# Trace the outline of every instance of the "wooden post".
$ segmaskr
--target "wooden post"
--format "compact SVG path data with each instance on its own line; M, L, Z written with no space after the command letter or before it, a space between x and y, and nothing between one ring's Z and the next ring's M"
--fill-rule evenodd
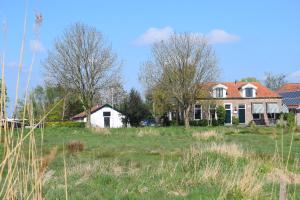
M285 178L280 178L280 193L279 200L287 200L287 185L286 180L283 179Z

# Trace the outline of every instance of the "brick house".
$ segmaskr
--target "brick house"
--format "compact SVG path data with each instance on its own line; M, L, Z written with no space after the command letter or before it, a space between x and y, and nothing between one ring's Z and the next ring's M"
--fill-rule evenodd
M288 106L289 111L295 113L296 115L296 121L298 126L300 126L300 83L290 83L283 85L277 92L283 99L283 103Z
M226 111L226 115L225 124L229 125L233 123L232 122L233 117L239 118L239 124L248 124L252 121L260 125L268 125L275 124L280 114L284 109L281 96L257 82L226 82L222 83L211 83L207 84L208 88L210 92L210 98L202 98L198 99L194 107L192 115L192 119L195 120L207 119L210 120L217 119L216 110L216 105L223 105ZM213 102L215 103L206 103L209 101Z

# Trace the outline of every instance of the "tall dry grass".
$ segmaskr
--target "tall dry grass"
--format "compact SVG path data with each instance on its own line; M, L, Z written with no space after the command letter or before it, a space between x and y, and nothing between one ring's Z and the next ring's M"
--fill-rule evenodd
M27 78L27 83L25 87L24 109L22 111L22 116L20 120L21 127L17 126L19 122L8 122L6 94L5 70L6 66L5 61L5 49L4 47L1 57L1 80L2 80L0 109L1 113L0 118L0 136L2 143L1 147L3 152L0 167L0 199L43 199L43 187L44 183L43 179L46 170L50 162L55 158L57 150L56 148L52 149L48 155L43 155L43 141L44 130L43 125L45 120L49 113L53 111L62 101L58 101L49 112L45 113L41 119L35 119L33 113L32 105L28 98L30 82L31 82L31 72L36 60L37 51L33 50ZM19 57L15 94L15 98L13 106L13 117L16 117L19 98L21 73L25 52L25 43L27 35L27 9L26 7L23 27L23 31ZM41 21L36 19L34 26L35 33L34 38L38 39L40 24L41 26ZM36 141L36 131L41 135L41 141ZM4 37L3 42L5 45L7 32L6 29L3 33ZM29 123L31 129L25 129L25 122ZM28 119L24 119L26 115ZM40 142L41 146L37 146Z
M211 139L216 140L223 140L223 136L220 132L219 134L216 130L208 130L210 131L198 132L194 132L193 131L192 136L197 139L206 141Z

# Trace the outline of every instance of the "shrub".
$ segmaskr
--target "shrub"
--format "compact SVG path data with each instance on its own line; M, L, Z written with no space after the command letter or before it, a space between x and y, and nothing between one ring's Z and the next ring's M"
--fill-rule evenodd
M208 126L208 120L206 119L202 119L200 120L196 120L190 121L190 126Z
M75 141L71 141L67 144L67 148L70 153L74 153L83 151L84 147L84 143L78 140L73 140Z
M206 119L201 119L203 120L199 120L198 124L199 122L199 126L208 126L208 120Z
M198 126L198 120L193 120L191 121L190 122L190 126Z
M289 114L288 112L287 121L287 126L290 128L294 128L296 124L295 118L295 114L291 112Z
M48 127L68 127L83 128L85 127L85 122L81 122L67 121L64 121L60 122L47 122L46 125Z
M232 117L232 121L233 125L237 126L239 123L239 118L235 117Z
M214 119L212 121L212 126L218 126L219 124L218 125L218 120Z
M224 107L223 106L219 106L218 105L217 110L218 124L220 125L224 125L225 121L226 112Z

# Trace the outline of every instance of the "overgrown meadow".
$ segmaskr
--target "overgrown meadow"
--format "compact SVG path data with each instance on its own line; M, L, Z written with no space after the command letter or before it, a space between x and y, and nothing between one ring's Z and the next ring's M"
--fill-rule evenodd
M298 153L300 149L300 132L292 133L278 128L235 128L231 127L213 128L192 128L186 131L183 127L155 128L100 129L72 128L62 127L48 127L42 135L38 129L35 134L37 150L39 152L41 138L43 135L43 179L42 196L46 199L64 199L67 184L68 199L279 199L279 183L283 178L288 184L288 199L300 199L300 189L298 185L300 182Z

